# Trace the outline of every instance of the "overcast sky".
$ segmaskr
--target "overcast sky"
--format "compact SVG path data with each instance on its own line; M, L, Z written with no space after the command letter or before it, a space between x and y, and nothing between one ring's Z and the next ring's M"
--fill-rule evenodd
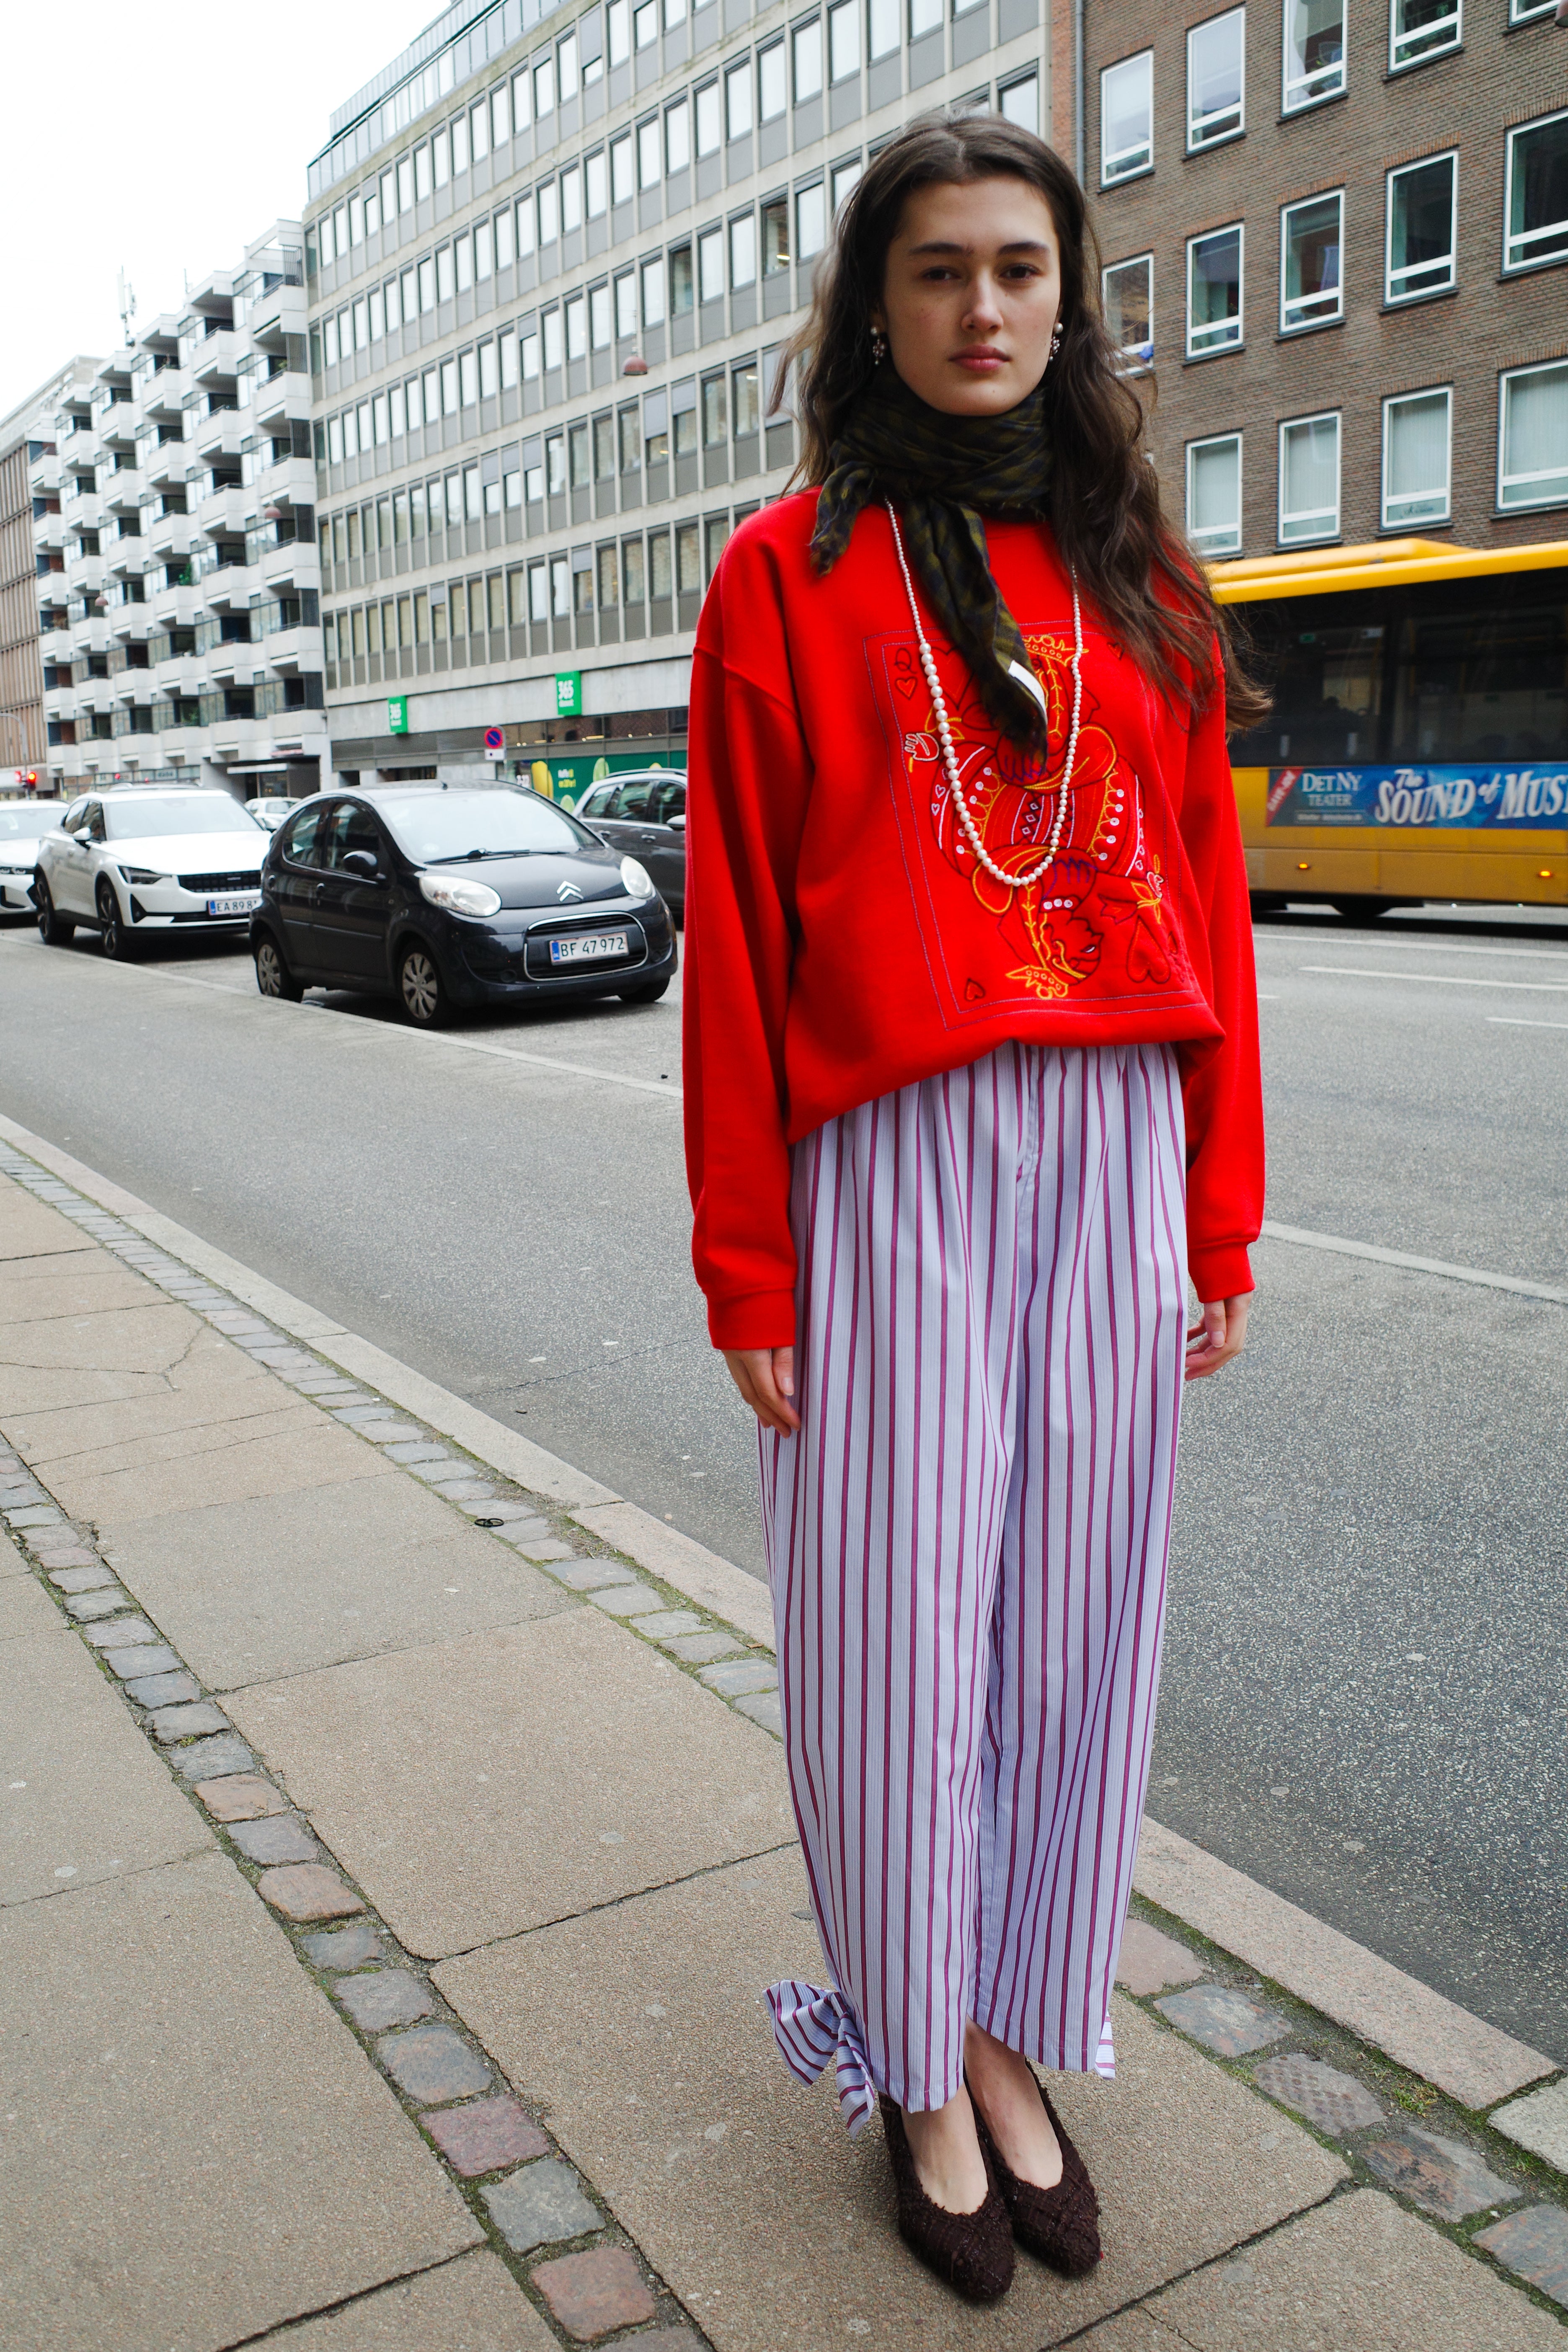
M8 143L0 215L0 312L8 326L0 352L0 415L5 414L76 352L102 356L121 345L116 274L125 268L142 323L182 303L184 278L233 264L274 219L301 215L308 160L325 144L330 111L384 65L438 12L438 1L278 0L264 9L242 9L224 0L191 9L125 8L122 0L79 0L65 9L56 5L16 8L5 40Z

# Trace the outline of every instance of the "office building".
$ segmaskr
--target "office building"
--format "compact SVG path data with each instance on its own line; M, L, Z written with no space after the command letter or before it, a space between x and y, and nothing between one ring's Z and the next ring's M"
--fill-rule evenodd
M237 268L211 273L189 292L181 311L155 318L121 350L62 387L51 433L29 464L30 490L41 506L36 605L42 656L48 773L58 790L120 781L223 783L239 797L318 789L326 743L300 224L280 220L248 247Z
M571 799L601 762L684 761L688 668L700 599L735 523L783 488L795 458L795 426L772 404L779 352L800 320L832 216L875 148L925 107L995 107L1037 129L1049 120L1048 55L1039 0L828 0L787 9L780 0L616 0L542 11L536 0L453 6L333 116L331 142L311 167L305 235L329 709L335 769L358 777L518 773Z
M46 746L37 580L64 564L58 491L33 488L32 471L54 454L54 419L60 396L72 384L89 381L97 361L78 356L0 420L0 789L23 788L16 780L43 770Z
M1373 9L1339 0L1258 0L1220 11L1199 1L1152 13L1129 0L1100 0L1087 15L1087 145L1104 262L1104 309L1131 368L1158 377L1152 439L1168 504L1205 554L1258 556L1330 542L1421 536L1486 546L1568 536L1568 28L1551 0L1383 0Z

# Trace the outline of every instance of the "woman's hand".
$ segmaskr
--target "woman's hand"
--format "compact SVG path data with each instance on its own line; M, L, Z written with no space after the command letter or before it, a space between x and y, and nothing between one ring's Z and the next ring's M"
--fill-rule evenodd
M1240 1353L1245 1344L1250 1294L1202 1305L1200 1321L1187 1331L1184 1379L1188 1381L1210 1376Z
M744 1402L754 1413L763 1428L784 1436L798 1432L801 1423L791 1402L794 1394L794 1348L785 1347L772 1349L723 1350L726 1364Z

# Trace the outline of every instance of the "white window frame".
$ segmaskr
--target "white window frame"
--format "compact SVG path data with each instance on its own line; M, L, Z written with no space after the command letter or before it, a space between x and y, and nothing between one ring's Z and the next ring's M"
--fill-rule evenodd
M997 109L1004 118L1039 135L1041 123L1039 75L1037 68L1031 68L1026 73L1015 75L997 90ZM1017 101L1026 89L1030 94L1027 119L1009 106L1009 100Z
M1185 50L1185 142L1187 153L1200 152L1243 134L1246 125L1246 5L1242 5L1221 12L1187 29ZM1217 121L1222 127L1206 131L1194 111L1193 45L1195 38L1234 20L1238 21L1240 35L1240 88L1236 109L1227 109L1202 120Z
M1100 186L1111 186L1152 170L1154 163L1152 82L1153 50L1149 47L1102 68L1100 78ZM1134 68L1142 68L1146 85L1148 138L1136 145L1111 152L1106 145L1109 113L1107 91L1114 78Z
M1392 307L1451 290L1457 284L1458 252L1458 150L1451 148L1390 169L1385 176L1384 302ZM1444 282L1410 290L1395 288L1392 247L1394 183L1409 174L1447 162L1451 165L1450 237L1447 277ZM1439 264L1429 261L1400 265L1398 275L1405 277L1436 269Z
M1510 27L1552 14L1557 0L1510 0L1508 22Z
M1139 255L1127 256L1102 267L1100 286L1102 318L1106 311L1106 296L1110 279L1120 272L1142 267L1146 274L1149 289L1150 342L1145 346L1118 345L1117 359L1127 363L1122 372L1127 373L1141 373L1153 365L1153 257L1152 250Z
M1516 237L1511 228L1516 151L1519 139L1559 122L1568 123L1568 107L1509 128L1505 142L1505 178L1503 216L1503 273L1511 276L1560 264L1568 259L1568 239L1563 250L1536 258L1517 256L1514 247L1530 245L1548 236L1565 237L1568 221L1552 222L1538 229L1523 231Z
M1397 28L1402 0L1389 0L1389 73L1409 70L1452 51L1461 46L1463 0L1451 0L1447 15L1410 33L1401 34Z
M859 75L863 61L864 34L861 0L838 0L827 9L827 50L829 87L854 78Z
M1184 255L1184 355L1191 360L1241 348L1245 341L1246 222L1226 223L1186 240ZM1192 300L1193 258L1197 247L1218 236L1230 235L1234 230L1238 239L1238 306L1235 320L1235 332L1225 341L1195 344L1194 336L1215 336L1233 322L1218 321L1194 330Z
M1279 264L1279 333L1295 335L1344 319L1345 190L1324 190L1281 207ZM1287 296L1287 266L1290 219L1299 213L1330 202L1337 202L1339 225L1338 247L1338 278L1331 309L1313 310L1311 316L1289 316L1292 304L1299 314L1311 305L1324 304L1330 298L1323 293Z
M1243 542L1243 494L1244 434L1240 429L1230 433L1206 436L1187 444L1185 455L1185 509L1187 540L1202 558L1239 554ZM1237 462L1237 518L1234 544L1214 545L1216 534L1213 527L1200 531L1193 523L1194 457L1200 453L1225 446L1235 447Z
M1438 385L1384 397L1382 404L1382 446L1380 511L1382 529L1387 531L1416 530L1449 523L1452 519L1453 458L1453 386ZM1427 510L1418 514L1397 514L1391 512L1390 462L1392 445L1391 421L1394 411L1417 401L1431 401L1441 397L1445 406L1446 461L1441 512ZM1414 502L1422 494L1405 494Z
M1568 446L1564 449L1563 466L1531 475L1509 475L1506 470L1509 396L1511 385L1540 374L1555 372L1564 376L1564 397L1568 399L1568 359L1561 358L1504 372L1499 380L1497 505L1500 512L1514 513L1568 505ZM1532 480L1564 481L1564 488L1540 498L1510 499L1506 494L1510 483L1527 484Z
M1281 113L1294 115L1342 94L1348 86L1348 26L1349 0L1339 0L1341 14L1341 56L1337 64L1292 77L1290 69L1290 19L1293 9L1301 0L1282 0L1281 39Z
M1335 408L1280 421L1278 430L1277 542L1282 547L1325 543L1340 539L1342 496L1343 413ZM1335 429L1335 495L1332 509L1301 509L1296 519L1306 522L1332 516L1327 528L1292 531L1287 530L1288 518L1285 507L1285 471L1287 436L1292 432L1331 421Z

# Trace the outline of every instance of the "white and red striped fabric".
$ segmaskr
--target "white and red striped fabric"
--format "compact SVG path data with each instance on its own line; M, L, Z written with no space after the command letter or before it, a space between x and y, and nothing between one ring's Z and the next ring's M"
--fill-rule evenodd
M794 1149L792 1218L798 1252L797 1438L762 1437L763 1514L773 1599L789 1774L829 1983L775 1985L768 1994L781 2052L803 2082L835 2063L846 2121L857 2130L882 2090L910 2110L941 2106L960 2086L966 2017L1047 2069L1111 2072L1108 2008L1144 1792L1157 1682L1183 1366L1184 1305L1184 1124L1176 1055L1164 1045L1064 1051L1010 1044L970 1066L910 1086L829 1122Z

